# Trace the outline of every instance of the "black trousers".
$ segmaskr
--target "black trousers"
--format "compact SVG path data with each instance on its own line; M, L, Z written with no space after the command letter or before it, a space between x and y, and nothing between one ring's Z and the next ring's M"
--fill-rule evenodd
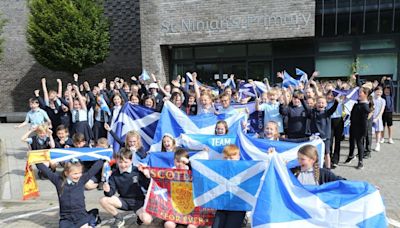
M357 145L358 153L358 157L360 162L364 161L363 160L364 152L364 148L365 132L362 133L357 130L355 125L355 127L350 127L350 135L349 142L350 146L349 157L353 157L354 155L355 144Z
M331 121L331 130L330 151L332 155L332 163L337 164L338 164L340 157L341 142L343 134L344 126L344 122L342 118L332 118ZM333 144L334 146L334 150L332 150L333 148Z
M246 211L231 211L221 210L217 210L212 227L213 228L239 228L242 226L243 220L246 214Z
M367 120L367 130L365 140L365 152L367 153L369 153L373 150L371 150L372 142L372 131L373 119L371 116L371 118Z

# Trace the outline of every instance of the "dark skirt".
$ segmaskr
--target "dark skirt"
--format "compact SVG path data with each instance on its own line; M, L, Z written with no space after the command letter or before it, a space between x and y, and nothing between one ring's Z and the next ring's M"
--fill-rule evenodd
M104 127L104 122L102 122L95 120L94 123L93 128L93 132L94 140L96 143L98 139L103 137L106 138L107 138L107 132Z
M87 121L78 121L80 122L73 123L72 128L72 134L78 133L82 133L83 134L88 145L90 144L90 142L93 138L93 134L91 129Z

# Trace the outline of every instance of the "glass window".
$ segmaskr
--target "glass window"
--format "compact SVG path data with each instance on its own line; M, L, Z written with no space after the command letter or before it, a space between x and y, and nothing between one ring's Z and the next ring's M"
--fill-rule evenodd
M358 55L360 64L359 71L360 75L393 75L395 80L397 79L397 54L369 54L367 55Z
M346 42L332 42L320 43L319 46L319 52L327 52L344 51L351 51L352 49L352 42L350 41Z
M222 75L224 75L224 74L229 76L230 74L234 74L236 79L245 79L247 78L246 73L246 64L243 62L234 62L232 63L224 63L222 66ZM225 81L224 79L223 81Z
M351 72L351 67L353 62L353 58L350 56L333 56L331 57L318 57L315 62L315 69L320 72L321 77L338 77L349 76Z
M197 64L196 66L196 70L198 77L199 81L208 85L212 85L210 84L213 83L215 74L219 74L219 69L217 64L213 63L206 63L204 64Z
M262 43L260 44L249 44L248 47L248 55L251 56L268 56L272 55L272 47L271 43Z
M378 49L383 49L394 48L396 47L396 43L395 40L390 39L387 39L383 40L362 40L360 44L360 48L361 50Z
M174 59L191 59L193 58L192 49L191 47L187 48L174 48L173 53L174 53L173 56Z
M215 46L201 47L197 47L195 48L195 52L196 58L210 58L231 57L242 57L246 56L246 45L228 45L224 46Z
M271 73L271 62L250 62L248 65L248 78L251 79L261 81L265 78L268 78L269 81L272 82Z
M186 73L187 72L193 72L194 70L194 64L190 63L186 63L184 64L174 64L173 69L173 74L172 78L175 79L177 75L181 75L183 77Z

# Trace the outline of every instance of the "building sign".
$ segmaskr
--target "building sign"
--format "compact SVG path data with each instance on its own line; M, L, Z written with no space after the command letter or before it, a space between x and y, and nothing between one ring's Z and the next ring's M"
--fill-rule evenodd
M174 21L166 20L161 23L161 32L165 34L168 33L182 33L205 32L211 31L218 32L222 32L230 30L246 30L252 28L267 30L271 29L272 27L277 28L284 26L290 26L296 29L307 27L309 25L311 18L311 13L306 14L300 13L286 13L288 14L272 15L274 14L266 15L259 15L237 16L221 17L214 19L205 19L203 20L199 19L183 18L179 21Z

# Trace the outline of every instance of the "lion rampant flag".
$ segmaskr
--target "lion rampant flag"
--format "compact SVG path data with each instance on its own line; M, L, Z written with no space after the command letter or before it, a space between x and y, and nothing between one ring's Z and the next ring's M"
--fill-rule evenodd
M192 178L191 171L186 170L159 168L150 168L151 181L148 193L147 194L144 207L148 213L163 220L170 221L180 224L191 224L199 226L208 226L212 225L215 212L214 210L195 206L193 201L192 184Z
M35 177L34 173L32 171L31 165L34 164L39 163L50 160L50 151L48 150L37 150L35 151L30 151L28 155L28 159L26 163L23 190L23 200L26 200L32 198L39 197L39 191L37 183Z

